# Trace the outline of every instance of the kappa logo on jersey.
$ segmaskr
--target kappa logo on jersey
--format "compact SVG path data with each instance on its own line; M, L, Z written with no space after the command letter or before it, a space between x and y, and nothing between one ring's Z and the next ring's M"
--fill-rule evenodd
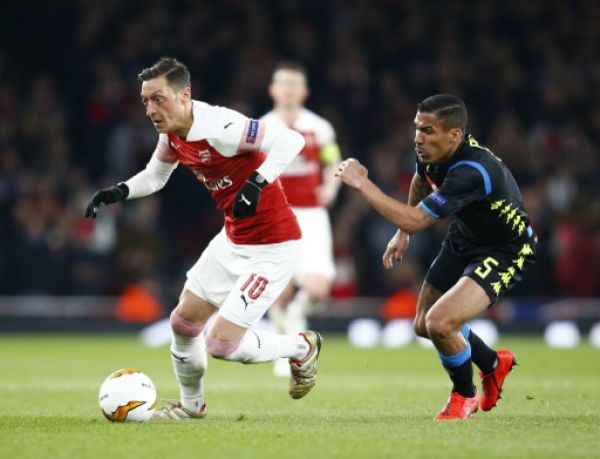
M258 133L259 122L258 120L250 119L249 122L248 129L246 137L246 143L253 144L256 140Z
M207 149L203 149L205 150L200 150L199 149L198 154L200 158L200 162L204 164L209 164L211 160L211 154L209 150Z
M209 182L203 181L206 188L210 191L215 191L227 189L233 185L233 180L227 175L225 176Z

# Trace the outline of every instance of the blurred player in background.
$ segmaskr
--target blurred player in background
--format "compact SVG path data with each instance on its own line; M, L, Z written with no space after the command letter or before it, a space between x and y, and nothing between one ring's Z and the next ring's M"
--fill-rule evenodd
M189 271L179 301L170 318L172 332L171 355L182 398L170 403L157 411L157 418L175 420L203 418L206 413L203 385L203 378L207 365L207 351L214 357L248 364L274 361L281 358L288 358L291 371L289 393L292 398L301 398L315 385L316 363L320 349L320 336L312 331L282 335L252 328L281 294L292 276L299 249L300 229L277 177L305 145L302 136L291 129L248 118L232 110L192 100L190 75L186 66L172 58L163 58L139 74L142 102L159 135L158 144L146 168L130 179L94 194L85 215L94 218L99 207L114 202L146 196L162 189L179 162L189 168L210 193L224 217L224 228L214 237L197 262ZM205 325L215 310L217 315L209 330L204 331Z
M260 119L283 128L287 127L299 132L305 138L305 146L280 176L284 191L297 217L302 233L300 255L295 266L294 277L282 295L268 313L280 333L296 333L307 328L306 315L315 309L327 299L335 273L332 243L332 231L327 209L334 203L341 183L333 175L340 163L340 150L336 142L334 129L329 122L306 108L304 104L309 94L306 70L299 63L283 62L276 66L269 89L274 105L274 109ZM279 376L289 376L289 364L282 358L274 365L274 373Z
M384 267L391 269L394 259L400 260L409 243L409 234L422 230L441 218L455 215L441 249L426 275L418 302L414 326L416 335L431 339L439 353L440 358L454 385L446 407L435 416L437 420L466 419L480 407L485 411L491 410L499 400L505 378L516 363L514 354L509 350L492 351L469 327L467 322L484 311L515 284L534 261L537 243L515 179L501 160L466 133L467 110L462 100L450 95L435 95L419 103L415 121L416 172L411 183L408 206L386 195L367 178L367 169L354 159L344 160L336 174L344 183L358 190L379 213L399 228L383 256ZM472 361L481 369L482 393L479 399L473 381Z

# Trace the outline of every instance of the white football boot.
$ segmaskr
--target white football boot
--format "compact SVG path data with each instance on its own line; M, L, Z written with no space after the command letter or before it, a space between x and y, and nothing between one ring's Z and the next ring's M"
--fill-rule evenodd
M168 401L164 406L156 410L152 418L154 420L182 421L202 419L206 416L207 412L206 404L203 404L197 412L194 412L184 407L183 406L180 401Z
M320 352L322 338L319 333L312 331L308 331L301 334L310 346L307 356L302 360L289 359L291 374L289 389L289 396L294 399L299 399L305 396L312 388L316 384L317 362Z

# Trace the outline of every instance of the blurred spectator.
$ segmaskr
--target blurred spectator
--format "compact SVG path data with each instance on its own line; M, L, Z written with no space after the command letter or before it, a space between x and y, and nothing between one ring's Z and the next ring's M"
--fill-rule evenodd
M265 91L273 65L281 58L301 60L309 70L312 87L309 105L333 120L345 155L366 160L377 183L397 198L405 200L414 165L412 121L417 102L433 93L452 92L464 98L470 110L470 130L508 164L517 177L541 243L539 261L517 295L600 295L600 196L595 183L600 171L600 3L581 0L562 2L558 0L453 2L391 1L380 2L227 0L208 6L192 2L90 0L40 4L36 16L25 23L7 21L0 32L0 160L0 294L37 293L76 294L118 293L133 282L161 287L157 295L174 298L185 271L222 223L206 194L191 175L177 170L167 187L155 198L105 209L100 220L86 223L80 216L94 189L127 178L146 164L157 138L139 102L137 72L163 54L177 55L192 68L194 97L213 103L231 105L255 117L270 106ZM413 238L406 263L396 274L382 271L381 254L394 229L347 192L333 211L336 255L340 273L334 290L340 295L388 295L413 282L436 254L445 228L443 224ZM6 17L23 17L28 6L12 2L3 7Z

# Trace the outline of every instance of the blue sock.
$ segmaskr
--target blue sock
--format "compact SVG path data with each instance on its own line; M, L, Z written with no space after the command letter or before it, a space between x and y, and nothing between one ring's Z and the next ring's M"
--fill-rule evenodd
M471 332L471 329L468 323L465 323L460 329L461 334L462 334L466 341L469 341L470 336Z

